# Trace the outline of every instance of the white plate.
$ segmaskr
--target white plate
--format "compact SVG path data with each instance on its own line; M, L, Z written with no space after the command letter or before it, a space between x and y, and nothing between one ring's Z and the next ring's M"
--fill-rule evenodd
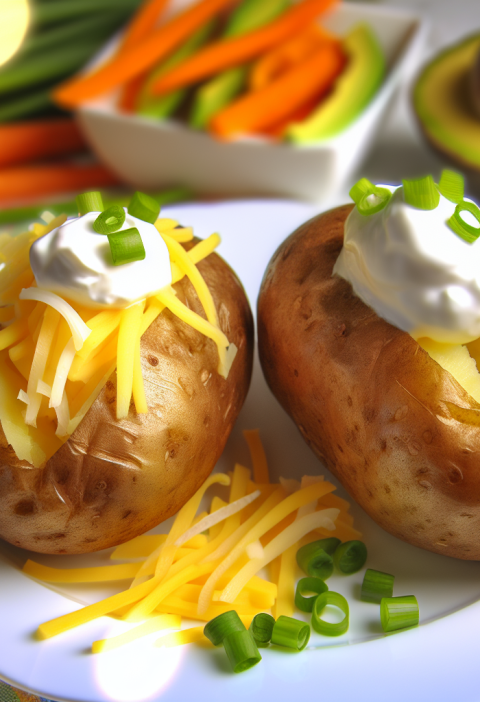
M78 608L77 602L92 602L101 592L91 587L64 590L65 596L45 587L20 573L19 567L29 555L51 565L66 566L105 562L108 552L83 557L35 556L4 544L0 545L0 677L18 687L55 700L90 702L123 702L205 700L275 699L284 702L306 695L318 695L321 699L363 702L472 702L480 700L478 685L478 658L480 610L480 563L457 561L411 547L381 531L357 506L351 505L356 525L363 533L369 552L367 566L395 574L395 594L415 594L420 604L420 627L390 636L381 635L378 606L359 602L358 593L364 571L349 577L332 576L328 586L347 595L351 608L349 633L336 641L313 634L308 649L297 655L274 649L261 650L263 661L250 671L238 676L230 672L223 652L194 645L166 650L152 647L157 635L118 650L94 656L88 652L92 641L122 630L124 623L105 618L46 641L36 641L33 634L40 623ZM219 252L236 268L254 305L264 269L276 246L298 225L317 212L314 206L285 201L254 201L171 207L168 214L191 226L201 238L218 229L224 239ZM249 465L248 453L241 434L242 429L258 427L265 445L273 476L298 477L323 470L267 388L257 363L250 394L218 467L229 471L236 460Z

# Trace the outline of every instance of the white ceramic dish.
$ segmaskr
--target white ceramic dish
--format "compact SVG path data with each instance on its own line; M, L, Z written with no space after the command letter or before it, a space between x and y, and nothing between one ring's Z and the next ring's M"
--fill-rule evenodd
M415 14L380 6L342 3L323 20L324 25L341 35L358 22L367 21L376 32L387 58L388 74L380 90L358 119L338 137L322 144L300 147L257 139L245 139L229 143L216 141L207 134L191 130L174 121L159 122L119 112L116 108L117 92L82 107L77 114L79 124L91 146L102 161L125 181L140 189L159 189L174 184L189 185L196 193L229 196L258 195L288 197L311 201L323 201L333 194L349 177L369 150L389 102L402 79L417 62L425 33L425 26Z
M262 650L263 662L249 672L236 676L229 671L223 652L194 645L162 651L152 645L157 636L96 657L88 652L92 641L118 632L125 624L104 618L44 642L35 641L34 633L39 623L78 608L77 602L89 603L107 593L92 587L63 588L63 595L24 576L18 568L30 556L46 564L66 567L104 563L109 552L82 556L66 557L33 555L0 542L0 677L13 685L54 700L86 702L181 702L192 699L202 702L219 699L288 702L301 696L319 696L323 699L362 702L478 702L478 659L480 608L480 563L453 560L412 547L384 533L356 505L351 505L357 527L362 530L369 552L368 566L395 574L395 594L415 594L419 600L421 625L415 629L386 637L380 631L378 606L360 602L357 595L364 571L350 577L333 576L328 585L346 595L351 607L350 630L338 641L313 635L307 650L298 655L272 649ZM316 213L315 206L285 201L259 201L170 207L168 214L193 227L201 238L218 229L224 239L219 252L236 268L254 305L263 272L276 246L301 223ZM229 471L237 460L249 466L248 452L241 434L242 429L259 427L274 476L299 477L322 469L294 426L268 390L257 363L250 393L218 468Z

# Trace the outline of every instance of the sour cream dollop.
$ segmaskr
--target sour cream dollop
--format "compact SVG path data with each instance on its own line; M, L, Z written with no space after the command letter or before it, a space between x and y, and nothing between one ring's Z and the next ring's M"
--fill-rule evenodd
M91 212L83 216L69 220L33 243L30 250L30 263L38 287L51 291L64 298L88 307L104 307L123 308L154 294L171 283L171 269L168 248L154 225L132 216L126 212L125 221L119 231L136 227L141 235L146 254L145 259L115 266L112 259L108 237L95 232L92 225L100 212Z
M384 209L372 215L361 215L356 206L346 220L344 245L332 272L350 281L355 293L381 317L416 338L429 337L438 342L464 344L480 337L480 239L470 244L458 236L447 226L447 222L454 212L456 205L440 195L440 204L433 210L417 209L405 203L402 188L382 185L393 193ZM467 223L478 227L478 223L470 213L463 212L462 216Z

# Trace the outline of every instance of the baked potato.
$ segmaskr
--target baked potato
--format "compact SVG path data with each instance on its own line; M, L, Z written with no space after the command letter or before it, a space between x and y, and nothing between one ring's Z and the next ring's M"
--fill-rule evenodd
M313 218L285 240L274 254L265 273L258 302L258 335L260 359L269 387L297 425L306 442L369 515L388 532L409 543L434 552L462 559L480 560L480 404L407 333L385 321L355 295L349 282L331 273L343 245L344 223L353 206L343 206Z
M177 512L204 481L220 456L248 390L252 368L253 326L250 308L242 286L235 274L217 254L212 253L197 265L209 288L218 313L220 327L239 350L226 380L217 373L218 357L216 344L167 310L161 313L142 336L140 351L148 414L137 414L132 406L126 419L116 419L116 372L112 375L76 430L42 467L35 468L23 459L19 461L0 428L0 537L17 546L43 553L70 554L94 551L116 545L146 531ZM204 312L194 288L186 277L174 285L179 300L201 316Z

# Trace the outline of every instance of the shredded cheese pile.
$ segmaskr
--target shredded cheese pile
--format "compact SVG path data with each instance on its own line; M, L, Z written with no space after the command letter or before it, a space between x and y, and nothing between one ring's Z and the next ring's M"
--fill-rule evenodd
M155 226L168 247L172 272L172 284L154 295L123 310L113 309L98 310L85 308L65 300L54 293L36 287L29 260L30 247L34 241L65 222L66 215L55 217L47 212L41 217L46 224L35 223L29 231L16 237L6 233L0 235L0 421L7 440L20 460L25 460L35 467L42 467L76 429L113 372L117 369L117 420L127 417L132 396L138 413L148 413L140 361L140 337L165 308L216 343L219 357L218 372L226 378L237 351L221 330L212 296L196 264L210 254L220 242L219 234L213 234L187 251L180 244L193 240L191 227L178 228L178 221L164 218L157 220ZM172 286L185 276L189 278L205 311L206 319L192 311L178 299Z
M95 653L112 649L145 635L164 629L178 629L157 640L158 646L169 646L203 640L203 626L181 629L182 619L206 621L234 608L247 626L255 615L269 609L275 617L293 615L295 582L297 577L296 552L303 544L333 534L344 541L360 538L349 512L349 503L334 494L335 486L318 476L304 477L301 482L281 479L278 484L270 482L265 454L256 430L245 433L252 454L253 472L238 464L230 474L212 474L178 513L168 534L140 536L116 548L111 555L112 560L134 561L116 565L77 569L58 569L47 567L29 560L23 569L26 574L47 582L95 582L132 580L129 588L106 599L40 625L38 638L49 638L104 615L110 615L139 625L118 636L93 642L92 649ZM196 514L207 488L215 484L229 486L228 503L216 496L212 499L209 513ZM266 566L270 567L271 581L266 580L257 574Z

